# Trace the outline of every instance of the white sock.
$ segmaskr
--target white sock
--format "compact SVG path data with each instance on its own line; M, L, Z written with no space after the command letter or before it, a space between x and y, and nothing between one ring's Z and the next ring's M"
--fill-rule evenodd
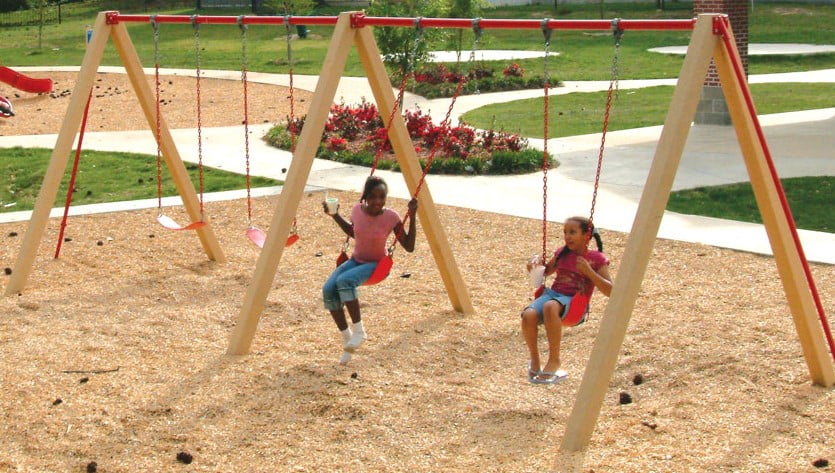
M343 340L343 344L347 344L350 340L352 335L352 332L350 328L346 328L345 330L341 330L340 333L342 334Z
M344 351L340 357L339 362L339 364L344 365L348 363L351 359L351 353Z
M365 334L365 333L362 320L358 322L354 323L353 324L353 331L356 333L360 333Z

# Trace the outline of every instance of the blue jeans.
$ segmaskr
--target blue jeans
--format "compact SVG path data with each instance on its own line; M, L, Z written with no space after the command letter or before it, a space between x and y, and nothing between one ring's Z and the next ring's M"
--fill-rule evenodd
M323 286L323 297L324 305L327 310L340 310L343 303L358 299L358 287L368 280L372 274L378 263L377 262L363 263L359 263L352 258L347 261L335 269Z

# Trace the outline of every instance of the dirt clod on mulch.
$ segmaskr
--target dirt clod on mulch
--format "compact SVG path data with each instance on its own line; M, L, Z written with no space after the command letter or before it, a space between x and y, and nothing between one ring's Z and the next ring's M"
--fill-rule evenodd
M177 461L184 464L191 464L193 460L193 456L190 453L182 451L178 453L177 452L176 459Z

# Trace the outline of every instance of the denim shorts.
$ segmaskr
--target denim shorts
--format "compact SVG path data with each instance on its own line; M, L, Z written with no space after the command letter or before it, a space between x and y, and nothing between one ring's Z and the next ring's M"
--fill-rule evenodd
M536 310L539 318L539 324L544 324L544 317L543 310L546 303L552 300L559 302L564 307L559 317L562 319L565 317L569 310L573 296L563 294L555 291L549 288L545 288L542 294L524 309L526 310L530 308ZM580 323L585 322L585 314L584 316ZM586 315L588 312L588 307L586 310Z

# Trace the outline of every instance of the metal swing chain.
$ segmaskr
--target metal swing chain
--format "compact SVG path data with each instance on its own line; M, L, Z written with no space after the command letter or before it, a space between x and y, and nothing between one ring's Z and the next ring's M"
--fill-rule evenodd
M541 27L545 39L544 72L544 130L543 161L542 165L543 177L543 202L542 207L543 211L542 228L542 261L546 263L547 243L547 204L548 198L547 187L547 175L549 167L548 139L549 133L549 118L550 114L549 93L550 81L549 60L552 31L548 26L548 18L542 20Z
M160 36L159 25L156 19L156 15L151 15L150 20L153 30L154 52L155 84L155 107L156 111L155 124L155 136L157 147L156 151L157 179L158 209L158 214L162 216L162 177L161 154L161 130L160 77L159 72L160 64L159 41Z
M295 106L294 90L294 83L293 62L291 40L292 42L291 15L284 15L284 23L286 31L287 57L289 72L290 104L290 114L288 128L290 134L291 146L291 157L295 157L296 139ZM290 236L298 234L297 223L297 218L295 215L290 232Z
M613 97L617 98L619 90L619 49L624 30L619 27L619 18L612 20L612 26L614 42L614 50L611 69L611 77L607 95L599 152L592 199L589 220L594 229L593 220L597 197L605 147L605 142L609 124Z
M248 102L248 60L247 49L248 37L247 39L248 26L243 23L243 15L238 17L237 22L241 30L242 44L241 48L242 52L242 56L241 78L243 89L243 95L244 127L245 137L244 141L245 149L245 162L247 201L247 226L252 229L251 177L250 160L249 125Z
M198 161L199 189L200 197L199 201L200 207L200 221L204 221L204 204L203 200L204 188L204 180L202 158L202 136L201 93L201 74L199 28L199 24L197 21L197 15L191 15L191 21L194 32L195 55L196 63L196 96L197 118L198 148Z
M284 15L284 23L286 31L287 54L287 58L289 70L290 105L290 117L288 129L290 133L291 145L291 154L295 154L296 136L295 111L293 63L291 42L292 40L292 34L290 20L291 19L290 15Z
M480 27L481 18L476 18L472 20L472 27L474 34L474 39L473 46L471 50L469 59L471 66L471 72L475 73L476 67L476 55L480 42L481 36L483 31ZM475 94L479 94L480 92L477 88L474 91Z

